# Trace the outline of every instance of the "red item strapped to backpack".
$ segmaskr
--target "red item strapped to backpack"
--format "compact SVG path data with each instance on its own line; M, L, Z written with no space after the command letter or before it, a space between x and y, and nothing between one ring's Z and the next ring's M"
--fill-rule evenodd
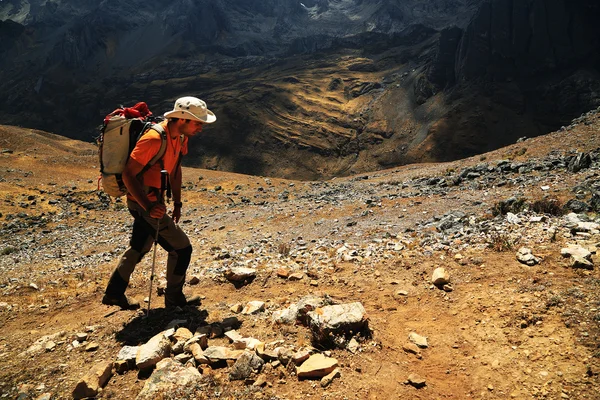
M105 125L109 121L111 117L119 115L124 117L128 119L135 118L145 118L152 115L152 113L145 102L140 102L131 107L119 108L115 110L106 116L104 120Z

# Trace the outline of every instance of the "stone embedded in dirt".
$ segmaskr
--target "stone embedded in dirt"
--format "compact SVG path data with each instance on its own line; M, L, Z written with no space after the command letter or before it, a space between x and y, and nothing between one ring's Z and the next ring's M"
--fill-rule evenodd
M564 257L573 257L577 256L581 258L585 259L589 261L591 260L592 253L590 251L579 245L576 245L572 244L567 247L561 249L561 255Z
M75 340L76 340L81 343L87 340L88 338L88 333L76 333L75 336Z
M253 372L260 372L260 370L264 364L263 360L253 352L245 351L236 361L231 370L229 374L230 380L241 380L249 378Z
M224 275L227 280L234 282L242 282L251 280L256 277L256 271L251 268L239 267L235 267L229 269L225 271Z
M363 305L359 302L345 304L328 306L322 307L308 313L309 325L313 334L318 342L331 340L331 336L344 336L350 333L355 334L367 328L368 324L368 319Z
M141 370L153 367L164 358L169 356L171 349L171 341L165 336L165 332L161 332L150 339L147 343L140 346L136 358L136 367Z
M426 380L423 378L415 374L410 374L407 380L407 383L415 387L416 388L421 388L425 386L426 386Z
M286 279L290 276L290 270L287 268L282 267L278 269L276 273L278 277Z
M298 273L293 273L289 275L288 280L293 281L299 281L305 278L305 274L301 272L296 272Z
M261 301L249 301L244 308L241 313L247 315L254 314L259 312L264 311L265 303Z
M99 392L102 387L104 387L112 375L113 362L102 362L94 365L91 369L77 384L72 393L73 399L81 399L91 397L95 397Z
M263 360L268 361L277 360L279 355L279 350L270 350L266 349L266 347L265 343L261 343L256 346L255 350L258 356L259 355Z
M218 346L211 346L203 351L203 355L208 358L212 362L223 360L236 360L245 352L242 350L232 350L226 347Z
M506 215L506 219L509 223L513 224L518 225L522 223L522 220L516 215L510 212L509 211Z
M533 266L540 263L541 259L540 258L533 255L531 249L524 247L520 247L516 254L516 257L518 261L529 266Z
M417 355L419 357L421 356L421 352L420 348L414 343L410 342L403 345L402 348L405 352Z
M355 338L351 338L351 340L347 343L346 348L348 350L352 353L354 354L358 352L359 348L359 344L356 340Z
M572 256L572 263L571 267L574 268L579 268L591 270L594 268L594 264L590 261L585 258L575 255L576 256Z
M341 372L340 368L335 368L332 372L325 376L321 379L321 385L322 387L326 387L330 385L333 380L341 376Z
M439 267L434 270L432 277L432 283L437 286L440 287L448 283L450 278L449 273L443 267Z
M225 335L230 341L235 349L240 350L248 349L253 350L262 342L257 339L249 337L244 337L235 330L232 330L225 333Z
M573 213L569 213L565 218L566 222L571 225L571 230L574 232L586 232L594 234L600 233L600 224L593 222L586 221L582 221L577 214Z
M299 379L310 378L321 378L327 375L333 371L338 365L338 361L336 359L327 357L319 353L320 354L315 354L309 357L306 361L296 368L296 372Z
M409 340L421 348L428 348L428 345L427 338L418 334L412 331L409 335Z
M236 303L230 307L230 311L237 314L238 313L240 313L243 309L243 305L240 303Z
M195 276L191 276L188 282L189 285L196 285L200 283L200 281L199 277Z
M46 349L46 344L51 341L59 340L65 337L67 332L62 331L51 335L46 335L37 340L37 341L26 350L19 355L22 356L31 356L41 352Z
M137 396L135 400L154 400L160 398L171 398L175 392L178 398L194 398L193 393L201 382L202 376L196 368L189 367L185 367L170 358L166 358L156 365L156 369L146 381L142 389ZM186 393L187 389L191 393Z
M97 342L92 342L88 344L85 349L86 352L90 352L98 350L100 346Z
M57 345L54 341L47 341L45 345L45 350L48 352L54 351Z

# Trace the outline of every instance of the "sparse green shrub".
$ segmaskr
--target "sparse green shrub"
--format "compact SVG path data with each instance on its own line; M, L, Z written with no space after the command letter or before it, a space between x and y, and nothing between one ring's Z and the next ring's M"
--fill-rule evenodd
M554 295L550 297L546 303L546 308L557 307L563 304L564 301L562 297L558 295Z
M497 252L501 252L510 251L514 249L514 244L507 234L497 232L493 232L490 237L490 241L488 243L489 248Z
M6 246L0 253L0 255L9 255L18 251L18 250L16 247L12 246Z

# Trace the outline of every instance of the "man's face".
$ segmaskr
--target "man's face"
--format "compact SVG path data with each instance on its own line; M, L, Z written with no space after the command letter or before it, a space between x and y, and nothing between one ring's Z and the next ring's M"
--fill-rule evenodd
M193 137L193 136L201 131L203 126L203 123L198 121L186 120L179 120L179 130L180 134L182 134L187 137Z

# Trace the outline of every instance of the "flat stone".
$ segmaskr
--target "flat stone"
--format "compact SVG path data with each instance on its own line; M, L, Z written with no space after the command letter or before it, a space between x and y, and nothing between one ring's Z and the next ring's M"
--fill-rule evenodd
M225 278L231 281L236 282L241 282L252 279L256 278L256 272L253 268L237 267L226 270L224 274Z
M426 379L422 378L415 374L410 374L407 381L408 383L416 388L421 388L425 386L426 386Z
M333 371L338 365L337 359L327 357L319 353L311 356L302 364L296 368L296 372L299 379L310 378L321 378L327 375Z
M138 350L139 350L139 346L125 346L123 347L122 347L117 356L116 360L118 361L135 362Z
M236 360L245 352L242 350L232 350L226 347L216 346L211 346L203 351L204 356L210 360L214 362L220 360Z
M242 311L242 314L248 315L257 313L263 311L265 306L265 303L261 301L251 301L246 304L246 305Z
M145 344L139 347L136 357L136 367L141 370L153 367L164 358L169 356L171 349L171 342L165 335L163 331L153 337Z
M561 249L561 255L564 257L575 257L575 256L591 261L591 259L592 253L588 250L578 245L569 245L568 247L564 248Z
M416 345L421 348L427 348L428 346L427 338L418 334L412 331L409 335L409 340Z

